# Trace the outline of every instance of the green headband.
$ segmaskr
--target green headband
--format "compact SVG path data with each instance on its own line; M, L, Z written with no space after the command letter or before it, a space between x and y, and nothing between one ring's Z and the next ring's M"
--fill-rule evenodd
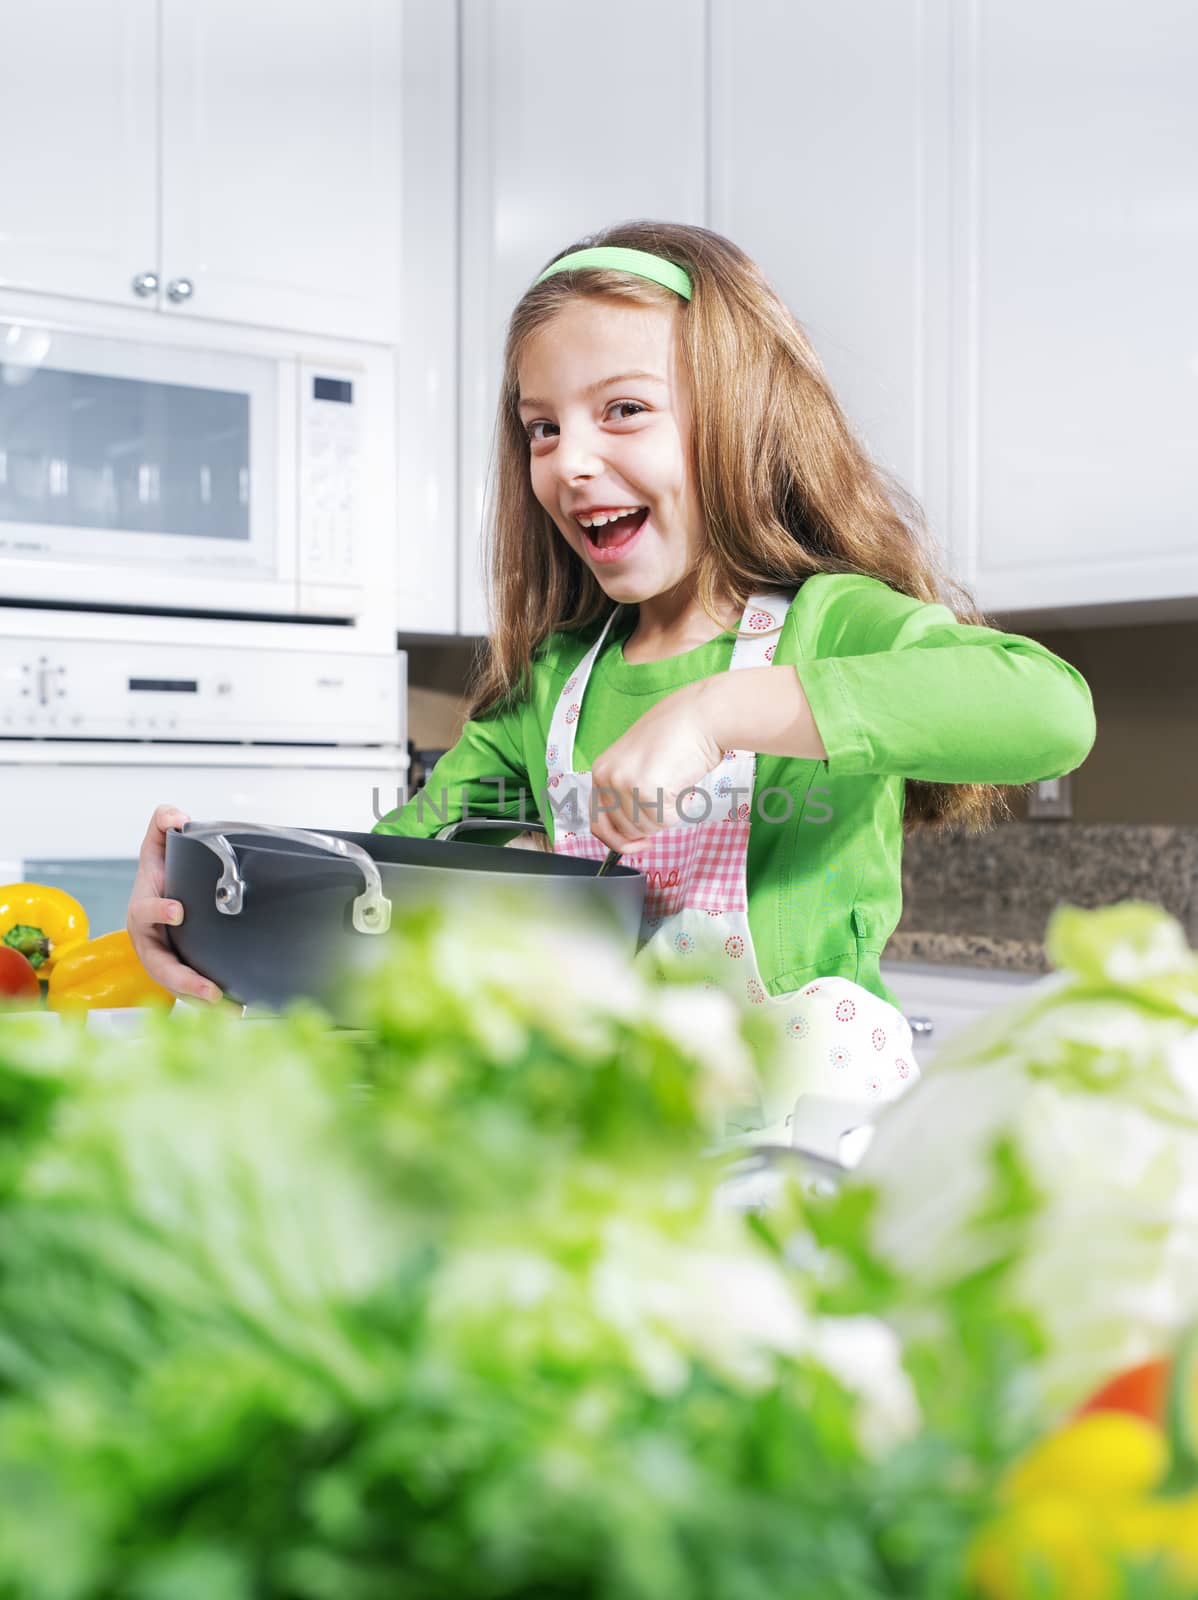
M692 287L688 275L680 266L663 258L641 250L621 247L603 246L584 249L568 254L550 265L535 282L539 284L547 278L562 271L588 267L616 269L652 280L671 290L687 301L692 299Z

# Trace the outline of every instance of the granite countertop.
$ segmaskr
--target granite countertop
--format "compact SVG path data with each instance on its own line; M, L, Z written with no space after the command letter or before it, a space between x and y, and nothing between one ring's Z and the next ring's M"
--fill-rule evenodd
M937 920L934 908L924 912L928 927L908 927L906 915L887 944L882 959L888 963L913 963L960 966L1033 975L1046 974L1052 970L1042 939L1015 936L1003 937L993 932L947 928Z
M1191 944L1198 944L1198 827L1034 821L1005 823L981 835L916 833L905 841L903 864L903 915L883 954L883 961L946 964L1037 975L1053 970L1043 942L1049 918L1059 904L1095 907L1134 898L1160 904L1181 922Z

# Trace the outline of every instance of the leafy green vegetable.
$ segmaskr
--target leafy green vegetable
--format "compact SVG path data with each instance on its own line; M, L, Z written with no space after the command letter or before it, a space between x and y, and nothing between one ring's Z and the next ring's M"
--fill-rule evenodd
M1072 1109L1031 1116L1034 1098L1084 1097L1151 1124L1158 1169L1131 1161L1113 1183L1153 1181L1093 1285L1081 1263L1064 1291L1090 1303L1104 1361L1139 1338L1118 1333L1145 1281L1173 1283L1168 1211L1188 1170L1177 1144L1191 1137L1187 1095L1142 1034L1185 1024L1190 971L1152 918L1103 929L1086 917L1061 922L1058 953L1079 963L1070 980L888 1109L864 1174L831 1204L796 1191L768 1215L744 1217L728 1203L711 1147L732 1108L751 1102L771 1064L753 1018L705 988L648 980L588 923L539 932L493 906L447 900L406 916L355 991L360 1031L335 1031L310 1007L276 1021L243 1022L219 1011L177 1011L131 1043L43 1019L0 1019L0 1600L516 1600L661 1600L863 1600L965 1597L967 1549L993 1508L996 1477L1036 1426L1061 1331L1041 1303L1061 1259L1044 1242L1112 1213L1110 1155L1076 1157L1082 1181L1068 1190L1054 1163L1072 1146ZM1137 1018L1109 1075L1077 997L1098 988Z
M1048 949L1060 973L941 1052L923 1082L883 1120L856 1180L872 1197L854 1247L892 1287L885 1313L896 1326L940 1347L964 1316L1023 1345L1002 1403L1017 1430L1034 1431L1123 1366L1168 1349L1198 1311L1198 963L1173 920L1155 908L1132 902L1091 912L1062 907L1049 926ZM973 1356L958 1357L963 1384L975 1382ZM840 1204L861 1207L855 1188ZM863 1283L859 1266L848 1278Z
M822 1353L840 1325L806 1310L802 1283L736 1212L713 1202L722 1167L702 1154L725 1106L752 1093L755 1058L729 1001L705 991L649 985L591 927L518 934L498 905L463 924L449 902L406 920L378 970L361 979L362 1032L337 1033L303 1007L281 1021L246 1023L216 1011L149 1019L144 1038L119 1042L74 1028L0 1026L0 1089L7 1184L0 1198L0 1595L43 1600L123 1595L172 1600L204 1595L304 1597L733 1594L874 1595L894 1560L885 1548L862 1396ZM846 1324L846 1337L871 1346L868 1388L899 1395L889 1437L909 1424L909 1395L891 1335Z

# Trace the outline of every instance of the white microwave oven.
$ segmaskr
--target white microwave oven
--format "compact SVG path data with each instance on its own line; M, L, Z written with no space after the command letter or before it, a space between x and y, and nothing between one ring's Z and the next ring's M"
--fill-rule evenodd
M0 596L10 603L151 609L244 617L346 621L365 612L394 537L394 387L389 351L364 345L340 345L219 326L147 328L145 316L40 317L15 314L0 305Z

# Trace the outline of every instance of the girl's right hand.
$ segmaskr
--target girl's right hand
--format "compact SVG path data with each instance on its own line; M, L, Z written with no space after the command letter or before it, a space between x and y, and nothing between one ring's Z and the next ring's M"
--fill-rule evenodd
M216 1001L221 999L221 990L205 978L179 961L168 944L163 924L177 925L183 921L183 909L180 903L163 898L165 879L165 838L167 831L180 827L191 819L176 807L164 803L155 809L141 847L138 866L127 911L127 928L137 955L151 977L168 990L178 995Z

